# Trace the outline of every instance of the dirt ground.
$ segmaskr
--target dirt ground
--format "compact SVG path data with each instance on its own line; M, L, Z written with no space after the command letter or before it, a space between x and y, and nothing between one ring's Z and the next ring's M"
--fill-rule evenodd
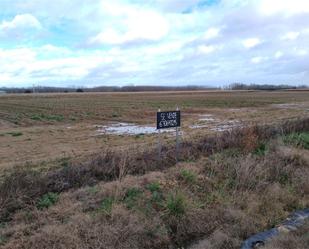
M67 95L63 94L25 95L6 95L0 97L0 169L8 169L15 165L37 164L41 167L50 167L64 158L78 158L95 153L105 148L135 146L146 144L156 145L157 141L157 134L110 134L100 131L100 127L104 125L108 127L119 122L125 122L131 124L155 126L155 113L158 107L162 106L162 110L171 110L178 104L182 111L182 139L198 137L207 133L213 133L239 126L258 123L271 123L286 119L309 116L309 91L303 92L213 92L147 93L77 94ZM173 133L164 133L165 140L174 140Z

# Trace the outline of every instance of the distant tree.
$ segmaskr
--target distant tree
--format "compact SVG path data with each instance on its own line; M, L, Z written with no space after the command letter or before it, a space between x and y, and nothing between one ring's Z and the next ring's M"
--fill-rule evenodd
M27 89L23 92L27 94L33 93L32 92L32 91L28 89Z
M75 89L77 90L75 91L79 93L84 92L84 90L80 88L77 88L79 89Z

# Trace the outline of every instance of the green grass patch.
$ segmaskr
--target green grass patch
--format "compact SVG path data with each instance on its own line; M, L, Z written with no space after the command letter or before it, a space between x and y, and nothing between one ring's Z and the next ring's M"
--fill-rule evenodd
M258 156L265 156L266 153L268 149L268 146L264 143L260 143L262 144L258 144L260 145L255 149L253 154L257 155Z
M191 170L182 169L180 172L180 175L183 180L188 183L192 184L196 182L197 180L197 174Z
M114 202L114 198L110 197L105 198L103 201L102 201L100 206L99 211L104 213L108 215L112 214L111 213Z
M0 235L0 245L2 245L6 244L7 240L8 240L6 236L2 235Z
M133 188L128 189L125 196L124 201L125 204L127 208L131 209L135 207L137 203L137 200L141 197L142 193L143 193L141 189L133 187Z
M99 191L98 187L95 185L96 186L91 186L87 188L87 192L91 194L97 194Z
M64 116L62 115L58 115L42 114L35 114L30 117L32 120L39 121L55 121L59 122L64 120Z
M59 194L57 193L50 192L42 196L39 200L37 204L38 209L41 209L48 208L53 205L56 204L59 199Z
M185 213L187 208L187 204L185 196L181 193L179 192L175 192L177 193L170 193L168 196L167 200L166 207L170 215L172 215L178 217L183 216Z
M13 136L11 137L18 137L23 135L23 133L21 132L10 132L6 134Z
M153 183L149 183L146 187L146 189L153 193L156 192L162 191L161 190L161 188L159 182L151 182Z
M301 133L293 133L283 137L283 140L285 144L293 145L293 146L301 148L308 150L309 148L309 132L303 132Z
M150 191L151 193L151 200L150 200L152 204L155 208L161 208L163 205L164 207L163 202L164 199L160 184L157 182L152 182L146 186L146 189Z

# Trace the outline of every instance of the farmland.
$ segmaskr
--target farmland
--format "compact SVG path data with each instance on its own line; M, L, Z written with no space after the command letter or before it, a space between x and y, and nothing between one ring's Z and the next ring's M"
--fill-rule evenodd
M195 92L107 93L93 94L89 93L73 94L6 95L0 97L0 173L0 248L8 249L59 248L80 249L89 248L180 248L197 249L240 248L243 241L252 235L278 225L296 210L309 208L309 152L309 91L259 92ZM163 145L160 159L157 152L157 137L154 132L156 109L171 110L178 106L182 112L182 139L178 163L175 157L174 133L163 133ZM306 235L308 222L298 231L283 235L266 244L266 248L273 249L296 244L301 249L305 249L308 242Z
M4 95L0 97L0 168L7 169L15 165L33 164L42 167L49 167L57 165L59 161L87 156L98 152L107 147L125 147L129 145L137 146L146 143L152 145L157 144L155 135L139 134L132 136L125 135L102 134L97 131L100 126L109 125L119 122L141 125L155 126L155 114L158 109L165 110L175 109L177 105L182 111L182 124L183 139L197 137L232 127L246 124L267 123L272 123L287 119L308 116L309 100L309 91L254 92L239 91L231 92L227 91L217 92L195 91L197 92L156 92L134 93L90 93L70 94ZM170 136L166 133L165 140L171 140Z

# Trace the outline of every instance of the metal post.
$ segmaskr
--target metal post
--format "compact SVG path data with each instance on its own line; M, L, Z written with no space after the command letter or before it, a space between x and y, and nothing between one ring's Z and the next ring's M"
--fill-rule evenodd
M176 163L178 163L178 160L179 156L178 158L179 150L179 127L176 127ZM177 106L177 111L179 111L179 109Z
M161 159L161 152L162 148L161 141L161 131L162 130L158 129L158 157L160 161ZM158 112L161 112L160 108L159 110L158 108Z

